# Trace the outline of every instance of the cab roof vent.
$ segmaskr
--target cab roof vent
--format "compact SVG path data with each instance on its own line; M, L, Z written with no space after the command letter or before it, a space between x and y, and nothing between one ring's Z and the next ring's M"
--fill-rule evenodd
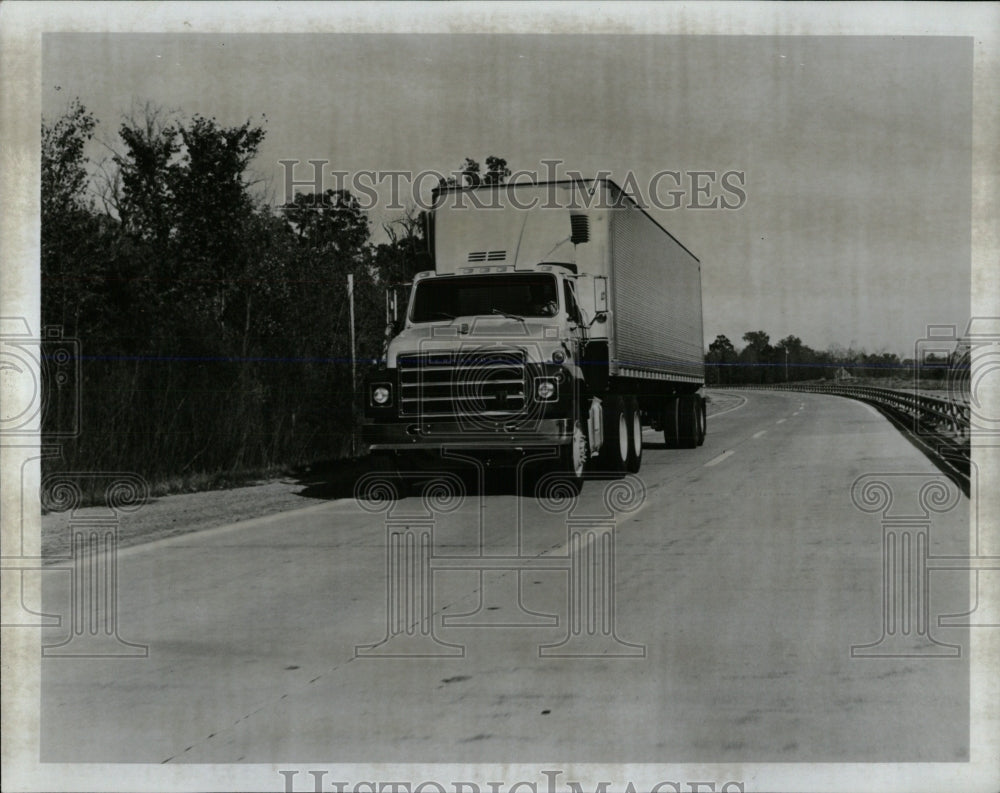
M467 259L469 263L506 261L506 250L494 250L492 251L475 251L469 252Z

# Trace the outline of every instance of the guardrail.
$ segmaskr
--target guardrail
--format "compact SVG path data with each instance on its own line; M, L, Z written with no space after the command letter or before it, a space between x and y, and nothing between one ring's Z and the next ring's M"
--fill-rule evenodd
M841 396L871 404L893 419L896 424L912 436L934 463L953 476L968 496L969 490L970 405L966 402L939 398L878 387L835 383L831 384L805 383L777 383L771 384L709 386L729 390L769 390L811 392Z

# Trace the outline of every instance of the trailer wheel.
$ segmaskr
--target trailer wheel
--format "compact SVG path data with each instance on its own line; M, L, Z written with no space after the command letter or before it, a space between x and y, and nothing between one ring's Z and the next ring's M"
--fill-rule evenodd
M698 409L697 407L698 425L697 446L703 445L707 434L707 407L705 397L698 396L697 399Z
M627 470L631 473L636 473L640 470L642 459L642 441L641 410L637 398L633 396L627 398L626 416L628 425L628 447Z
M678 408L681 400L675 398L668 398L663 401L661 416L661 423L663 431L665 445L669 448L677 448L679 444L678 417Z
M698 436L701 422L700 418L701 414L698 397L694 395L682 395L677 401L678 447L683 448L695 448L699 443Z
M617 396L612 396L603 402L603 412L604 438L599 459L600 466L605 471L617 473L627 471L630 444L628 418L623 399Z

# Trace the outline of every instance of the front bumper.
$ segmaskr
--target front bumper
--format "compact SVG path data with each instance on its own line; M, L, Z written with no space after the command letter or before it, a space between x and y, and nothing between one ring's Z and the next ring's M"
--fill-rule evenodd
M404 451L454 449L464 448L472 450L503 450L516 451L566 445L571 441L572 425L568 418L544 418L532 421L526 426L513 420L492 420L479 418L475 420L458 420L452 419L379 422L367 422L362 425L362 440L370 452L379 451Z

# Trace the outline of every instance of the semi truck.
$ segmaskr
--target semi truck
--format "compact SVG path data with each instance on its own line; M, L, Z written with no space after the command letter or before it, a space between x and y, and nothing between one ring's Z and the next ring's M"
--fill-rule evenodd
M439 187L425 228L435 270L417 273L406 297L387 291L387 343L380 367L365 382L362 440L381 468L410 471L471 458L492 466L533 465L557 470L578 486L587 470L638 473L643 459L643 426L662 432L667 448L690 448L702 444L706 430L700 261L610 179L587 180Z

